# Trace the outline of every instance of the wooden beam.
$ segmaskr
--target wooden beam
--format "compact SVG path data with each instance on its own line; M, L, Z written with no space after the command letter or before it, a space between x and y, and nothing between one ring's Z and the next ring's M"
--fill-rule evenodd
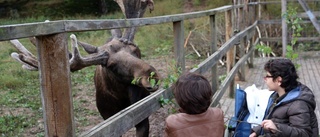
M314 26L320 35L320 25L313 13L311 11L309 7L305 1L306 0L298 0L300 4L306 12L309 18Z
M47 35L59 33L70 32L92 31L99 30L108 30L118 28L136 27L149 25L153 25L165 23L177 22L183 20L191 19L195 18L204 17L236 8L244 7L241 5L233 6L231 5L224 6L213 9L202 11L193 12L180 14L152 17L147 18L125 19L117 19L95 20L66 20L45 22L29 23L22 24L6 25L0 26L0 41L30 37Z
M286 51L287 47L286 49L288 42L288 35L287 31L288 31L286 20L286 17L282 17L282 21L281 19L282 25L282 57L285 57L286 55ZM281 0L281 12L282 16L286 14L287 12L287 1L285 0Z
M184 46L184 34L183 21L179 21L177 22L173 22L174 36L174 50L175 58L177 65L178 70L180 67L181 69L184 73L185 69L185 50L183 44Z
M217 46L217 24L216 17L215 15L211 15L209 19L210 19L210 31L211 39L210 54L212 54L217 51L218 47ZM218 88L219 84L218 77L218 64L215 64L212 68L211 72L211 76L212 80L211 82L213 93L215 93Z
M45 127L45 136L50 137L70 137L75 136L72 101L71 86L71 82L69 64L68 60L69 60L67 49L68 46L65 33L60 34L56 34L36 37L37 41L38 54L39 60L39 66L41 90L41 95Z
M320 37L299 37L298 36L297 41L302 42L306 41L315 42L319 42L320 41ZM268 41L277 42L281 42L282 38L276 37L272 37L266 38L264 37L259 40L264 41Z
M226 32L225 36L225 40L228 41L233 34L232 17L232 11L230 10L231 11L226 11L225 14L225 28ZM235 48L233 45L227 53L227 72L228 74L234 65L235 61ZM232 82L230 84L229 91L230 91L229 93L229 97L233 98L232 97L234 96L233 91L234 91L233 86L234 88L234 82Z

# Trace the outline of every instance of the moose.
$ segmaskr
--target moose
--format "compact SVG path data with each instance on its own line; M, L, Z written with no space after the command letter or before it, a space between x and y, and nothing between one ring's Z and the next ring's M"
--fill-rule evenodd
M138 46L133 43L134 36L136 31L135 26L130 28L126 28L122 36L121 29L115 29L111 30L112 37L104 45L97 47L84 42L78 41L74 34L70 35L72 48L72 52L69 52L69 59L70 71L73 72L89 66L96 65L96 68L94 77L94 81L96 92L96 105L101 116L105 119L110 117L125 108L147 96L158 89L159 85L154 83L160 82L160 77L156 69L141 59L141 52ZM116 0L116 1L127 18L138 18L142 17L147 7L149 7L150 11L153 10L153 0ZM10 55L24 65L23 68L30 70L38 70L38 59L30 52L17 40L11 40L10 42L18 49L19 53L14 52ZM147 137L149 134L149 122L148 118L146 118L136 125L136 135L139 137ZM78 46L81 46L89 54L86 56L81 56ZM30 38L31 42L36 46L36 38Z

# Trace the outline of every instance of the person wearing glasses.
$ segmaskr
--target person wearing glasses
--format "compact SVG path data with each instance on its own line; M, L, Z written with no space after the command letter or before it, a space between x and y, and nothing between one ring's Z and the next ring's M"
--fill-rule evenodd
M259 135L263 135L267 137L319 137L318 124L316 115L314 111L316 107L316 103L314 95L312 91L305 85L297 81L298 77L295 66L289 59L281 58L276 59L270 59L264 66L264 70L266 71L266 75L264 78L265 83L270 91L276 91L271 95L269 99L268 106L264 119L260 125L252 128L252 132L249 137L258 137Z
M223 137L224 133L224 116L223 112L220 108L210 107L212 100L213 92L210 84L208 80L203 76L199 74L187 72L186 74L181 75L177 81L174 85L173 91L175 99L178 104L180 108L180 113L170 115L166 118L165 123L165 137L219 137Z

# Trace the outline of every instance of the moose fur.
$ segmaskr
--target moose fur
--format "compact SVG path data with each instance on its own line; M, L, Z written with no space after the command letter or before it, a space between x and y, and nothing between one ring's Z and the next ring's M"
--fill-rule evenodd
M154 86L149 83L150 75L153 71L156 74L152 77L157 81L159 80L158 74L155 68L146 63L140 59L141 55L140 51L138 47L134 45L127 45L116 39L114 39L98 49L100 50L108 51L110 58L109 56L108 60L105 65L101 65L97 66L95 71L94 80L96 91L96 101L97 107L102 117L106 119L118 112L143 98L147 96L152 92L158 89L157 85ZM149 134L149 122L148 118L146 118L136 126L136 135L139 137L147 137ZM139 79L137 84L130 83L135 79Z

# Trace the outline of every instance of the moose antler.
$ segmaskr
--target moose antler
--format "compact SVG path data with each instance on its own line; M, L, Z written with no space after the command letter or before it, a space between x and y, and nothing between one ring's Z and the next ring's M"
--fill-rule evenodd
M15 39L16 40L10 40L10 41L19 52L20 50L20 53L13 52L11 55L11 57L12 57L16 60L23 64L22 67L22 68L33 71L37 71L38 69L38 63L37 58L22 45L19 41Z
M79 51L77 39L75 35L73 34L70 36L71 40L73 52L73 56L72 57L69 61L70 65L70 70L73 71L79 70L85 67L93 65L105 65L109 56L108 52L106 51L99 52L96 50L92 50L90 54L88 56L84 57L81 56ZM86 46L85 44L81 44L84 49L86 50L89 49L84 46Z
M99 51L97 47L83 42L78 41L75 35L70 35L72 46L72 53L69 53L69 57L70 69L72 71L76 71L88 66L95 65L104 65L107 61L109 57L108 52L103 50ZM147 7L149 7L150 13L154 9L153 4L153 0L115 0L121 8L122 11L127 18L138 18L143 17ZM38 59L30 52L17 40L9 40L20 53L13 52L11 55L13 58L23 64L22 66L24 69L36 71L38 70ZM111 30L112 38L109 42L113 39L119 39L119 41L125 44L132 45L136 45L132 43L136 32L136 27L125 28L124 36L120 29L115 29ZM88 56L82 57L79 52L78 45L82 46L89 54ZM29 39L33 45L36 45L36 40L34 37Z
M75 71L79 70L85 67L93 65L102 65L106 63L109 57L109 55L107 51L97 52L97 50L92 49L91 45L89 49L85 43L81 42L78 42L77 40L76 36L73 33L70 37L71 39L72 49L72 53L70 53L69 57L71 57L69 61L70 65L70 69L72 72ZM11 55L13 58L23 64L22 67L25 69L33 71L37 71L38 69L38 59L29 51L17 40L13 40L9 40L20 53L14 52ZM80 53L78 46L78 43L88 52L88 50L91 52L92 53L84 57L81 56ZM31 41L34 39L30 38L31 42L35 43ZM91 47L91 51L90 50L90 49Z
M126 18L139 18L143 17L147 7L149 8L150 12L154 10L154 8L153 4L154 4L153 0L115 0L118 4L120 7ZM113 30L112 36L115 38L119 38L116 36L122 36L120 39L120 41L125 43L126 44L133 44L134 34L135 36L136 31L136 27L132 27L130 28L126 28L124 34L125 35L122 35L120 30L114 31Z

